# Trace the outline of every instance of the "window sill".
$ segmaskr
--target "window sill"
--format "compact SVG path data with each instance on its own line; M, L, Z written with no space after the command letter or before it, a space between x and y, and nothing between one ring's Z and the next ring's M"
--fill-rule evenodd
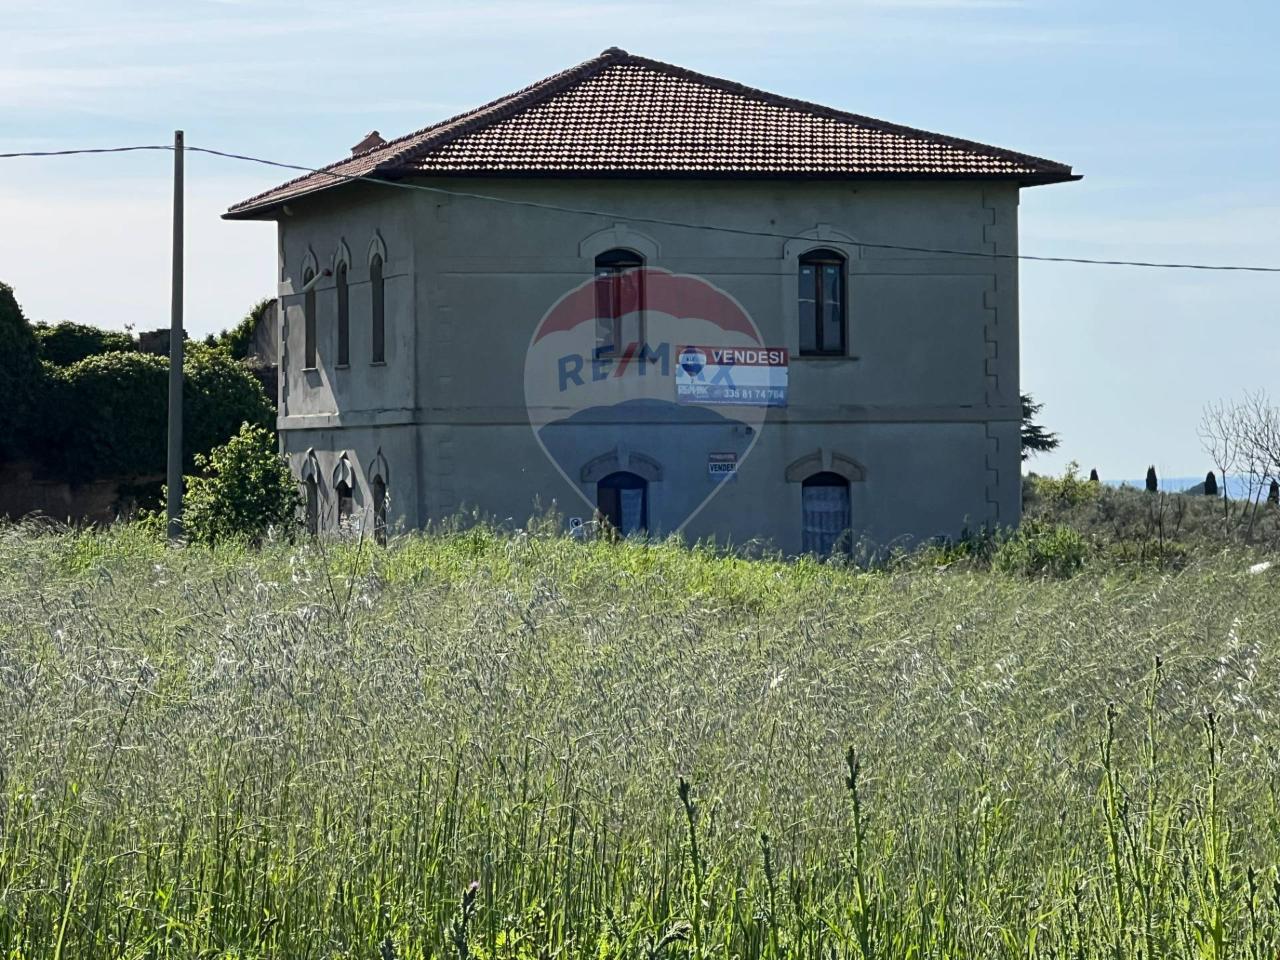
M383 367L387 366L386 361L370 361L370 366L377 367Z
M316 366L304 366L301 370L305 373L313 373L318 372L319 368Z
M350 363L339 363L335 365L335 369L340 370L350 369Z

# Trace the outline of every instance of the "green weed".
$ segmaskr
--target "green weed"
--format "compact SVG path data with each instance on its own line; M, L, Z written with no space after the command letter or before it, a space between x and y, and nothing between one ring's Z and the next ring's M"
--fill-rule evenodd
M1003 576L961 566L868 573L847 566L755 560L673 543L575 543L537 531L509 535L484 526L395 539L386 550L355 542L267 543L259 551L175 548L128 526L97 534L0 526L0 958L10 959L377 958L388 960L1007 958L1263 960L1280 944L1278 579L1247 572L1249 555L1228 551L1189 561L1182 569L1085 567L1069 579Z

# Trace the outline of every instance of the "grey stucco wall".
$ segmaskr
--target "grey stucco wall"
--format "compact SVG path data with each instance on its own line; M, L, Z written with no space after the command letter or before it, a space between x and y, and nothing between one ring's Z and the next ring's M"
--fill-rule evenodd
M587 463L641 461L661 466L650 485L650 529L669 533L712 488L703 452L742 441L708 427L663 437L609 426L577 430L557 471L534 437L525 403L524 366L533 330L553 302L592 275L594 254L617 244L641 251L649 266L703 277L733 296L755 321L766 344L791 348L789 405L769 410L735 480L724 484L682 529L690 537L767 541L784 552L800 549L800 474L849 463L853 533L879 543L912 541L1019 518L1017 260L889 250L874 244L1011 254L1017 251L1017 186L1000 182L522 181L449 179L423 185L612 214L571 213L448 195L359 185L314 197L280 219L280 292L282 308L281 423L284 450L299 471L308 449L327 477L345 450L361 478L358 503L368 501L366 467L381 450L391 492L391 514L410 527L445 518L467 507L522 523L537 501L585 516L596 496ZM797 265L800 254L815 247L833 247L847 256L848 350L841 358L798 357ZM345 370L333 366L336 303L329 277L317 284L318 368L303 371L301 278L307 264L331 269L340 257L349 261L352 360ZM372 245L386 256L387 364L369 363L368 261ZM633 216L799 236L791 240L630 221Z

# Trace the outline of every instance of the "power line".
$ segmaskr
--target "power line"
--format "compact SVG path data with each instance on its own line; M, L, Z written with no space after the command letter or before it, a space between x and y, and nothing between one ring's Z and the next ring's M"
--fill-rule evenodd
M51 157L91 154L101 154L122 153L140 151L169 151L174 149L172 145L134 145L128 146L101 148L91 148L45 151L36 151L5 153L0 153L0 158Z
M775 232L687 222L522 200L383 179L366 175L352 175L200 147L187 147L197 152L349 181L358 181L452 196L580 215L696 230L708 230L739 235L788 240L812 240L812 237ZM854 241L857 246L898 251L996 259L1007 259L1043 262L1190 270L1280 273L1280 267L1225 265L1098 259L968 251L859 241Z
M361 182L454 197L564 213L678 228L782 240L810 240L814 238L795 234L697 223L517 199L390 180L368 175L349 174L210 148L187 146L188 151L331 178L338 181ZM945 248L871 242L858 240L854 245L863 247L913 253L1053 263L1227 272L1280 273L1280 267L1066 257L958 250ZM171 145L138 145L120 147L54 151L40 151L0 154L0 158L59 156L153 150L173 150Z

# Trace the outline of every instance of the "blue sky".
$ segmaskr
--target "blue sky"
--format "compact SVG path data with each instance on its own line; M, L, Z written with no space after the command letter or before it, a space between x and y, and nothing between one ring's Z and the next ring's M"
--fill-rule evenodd
M493 0L457 4L254 0L0 2L7 54L0 62L0 152L166 141L182 127L190 143L315 165L337 159L370 128L390 137L483 102L615 46L774 91L1072 163L1084 181L1023 191L1022 252L1049 255L1280 265L1280 57L1280 5L1266 3L1100 2L1093 0L631 0L627 3ZM1042 419L1064 437L1061 453L1032 462L1036 470L1056 470L1072 458L1113 478L1142 476L1149 462L1166 474L1201 475L1208 467L1194 430L1204 402L1250 389L1280 390L1280 275L1218 274L1025 263L1021 287L1023 384L1046 404ZM147 329L168 323L168 155L131 154L117 157L0 161L0 278L14 285L30 316ZM285 179L275 171L194 155L188 160L187 317L195 334L231 325L251 302L273 291L273 226L219 221L226 205Z

